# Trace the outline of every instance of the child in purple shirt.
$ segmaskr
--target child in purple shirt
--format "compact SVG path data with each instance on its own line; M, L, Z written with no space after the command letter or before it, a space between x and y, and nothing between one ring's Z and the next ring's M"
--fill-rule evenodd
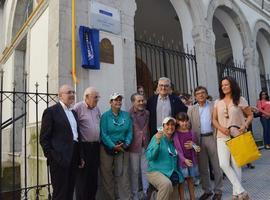
M193 181L193 177L198 176L197 156L196 153L200 152L200 147L195 144L196 140L195 138L195 134L191 129L189 118L187 114L183 112L181 112L176 116L177 126L177 130L175 131L174 138L174 145L178 152L178 156L179 156L178 162L179 168L182 172L188 185L189 192L190 196L190 200L195 200L194 186ZM180 200L184 200L184 182L179 185L179 192Z

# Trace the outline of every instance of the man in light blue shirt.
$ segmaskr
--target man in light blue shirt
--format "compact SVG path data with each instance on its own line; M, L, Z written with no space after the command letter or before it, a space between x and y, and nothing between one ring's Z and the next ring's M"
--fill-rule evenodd
M202 86L198 86L194 91L194 94L197 101L197 104L189 108L188 113L192 127L192 128L196 133L197 140L199 145L202 149L198 155L198 160L200 176L202 184L202 189L204 190L204 194L198 200L206 200L213 196L212 200L221 200L222 194L222 172L220 168L219 163L217 151L216 138L214 134L214 130L212 126L212 120L213 104L207 101L208 92L206 88ZM209 168L209 160L213 168L215 179L214 193L214 197L211 186Z

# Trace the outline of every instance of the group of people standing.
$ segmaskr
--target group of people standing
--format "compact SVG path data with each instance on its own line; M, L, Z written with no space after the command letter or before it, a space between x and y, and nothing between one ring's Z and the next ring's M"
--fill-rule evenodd
M157 200L172 200L177 199L184 200L184 184L187 183L191 200L195 199L193 180L196 176L200 175L203 193L199 200L205 200L209 199L218 200L222 199L222 169L232 184L233 188L232 199L245 200L250 198L241 184L241 168L237 167L225 143L229 139L243 133L249 126L253 118L253 114L245 99L240 96L240 89L236 81L230 77L225 77L220 81L219 90L220 98L214 102L208 101L208 93L205 87L199 86L195 89L194 94L197 104L186 107L177 95L172 94L170 88L171 84L170 79L163 77L158 80L157 93L145 101L144 94L134 93L131 97L132 106L128 112L121 110L123 96L118 93L114 93L109 97L110 109L102 114L98 108L97 104L100 97L98 91L92 87L85 89L84 100L73 105L75 98L73 87L66 85L61 86L59 90L59 103L46 109L43 114L40 136L40 142L49 165L53 190L53 199L62 200L73 199L73 192L75 188L77 200L95 200L98 184L98 174L99 168L103 199L108 200L120 199L124 200L146 198L150 188L154 186ZM209 161L213 169L215 180L214 188L211 187L209 168ZM142 197L138 197L140 185L142 189Z

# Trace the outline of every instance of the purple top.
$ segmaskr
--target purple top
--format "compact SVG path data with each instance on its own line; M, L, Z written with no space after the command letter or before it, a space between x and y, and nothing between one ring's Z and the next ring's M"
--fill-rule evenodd
M149 121L149 111L145 109L142 111L135 111L133 106L130 110L130 114L133 124L133 139L129 149L131 153L140 153L142 148L146 148L148 144L149 140L149 131L148 127Z
M101 115L100 111L98 107L94 107L93 109L88 108L88 107L84 101L83 101L76 103L73 109L74 109L77 114L78 118L78 123L80 130L83 142L99 142L100 140L100 119Z
M178 152L179 159L178 162L180 167L185 168L187 167L184 161L187 159L191 160L193 164L193 166L196 166L197 164L197 156L195 151L192 147L192 149L186 149L183 144L190 140L192 140L196 145L196 137L194 132L193 131L183 132L175 131L173 141L174 139L174 145Z

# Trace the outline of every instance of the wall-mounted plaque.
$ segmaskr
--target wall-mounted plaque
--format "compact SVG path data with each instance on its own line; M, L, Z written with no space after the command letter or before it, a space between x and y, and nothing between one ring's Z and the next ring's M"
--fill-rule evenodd
M103 38L100 43L100 61L106 63L114 64L114 47L111 42L108 38Z

